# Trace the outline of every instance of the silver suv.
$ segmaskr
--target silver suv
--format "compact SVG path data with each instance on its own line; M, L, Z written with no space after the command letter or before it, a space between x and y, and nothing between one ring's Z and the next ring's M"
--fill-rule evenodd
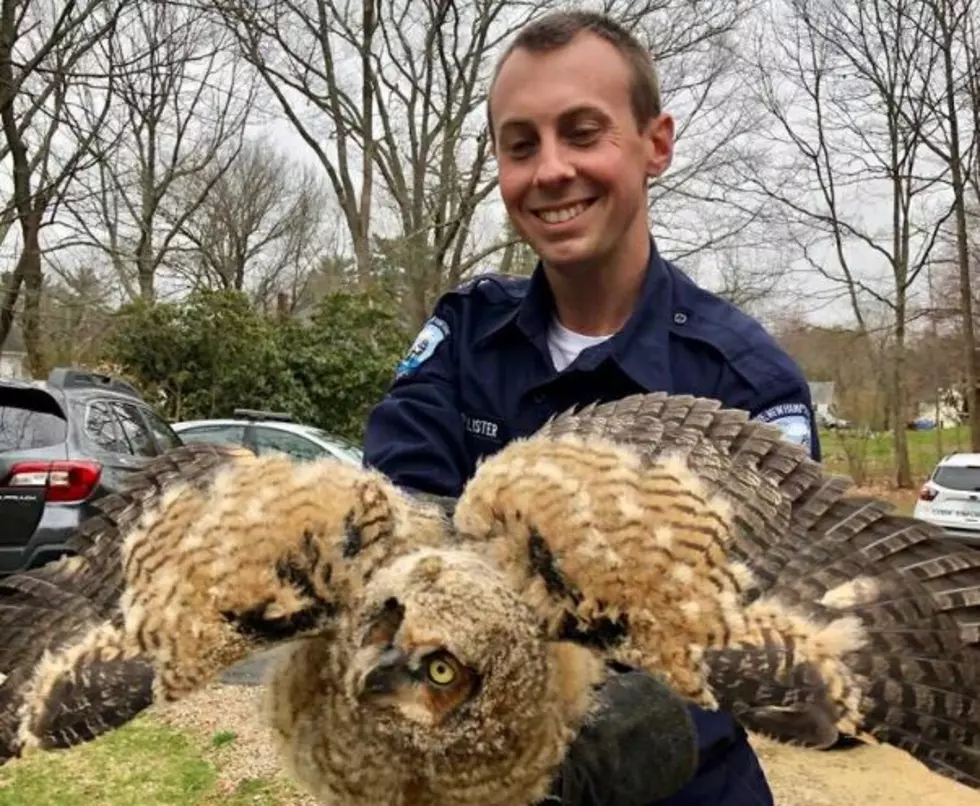
M945 457L938 463L931 476L922 487L913 513L916 518L933 523L945 529L950 537L980 542L980 453L955 453Z

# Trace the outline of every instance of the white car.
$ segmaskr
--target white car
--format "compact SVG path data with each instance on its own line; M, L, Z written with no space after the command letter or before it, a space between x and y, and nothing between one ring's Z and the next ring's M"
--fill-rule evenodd
M223 443L245 446L258 455L274 452L284 453L302 461L312 460L325 455L330 455L352 464L360 466L363 460L363 453L359 447L339 436L313 426L293 422L290 416L286 414L246 409L235 409L233 418L184 421L170 424L183 442Z
M980 542L980 453L955 453L945 457L938 463L931 476L922 487L913 513L916 518L933 523L945 529L950 537Z

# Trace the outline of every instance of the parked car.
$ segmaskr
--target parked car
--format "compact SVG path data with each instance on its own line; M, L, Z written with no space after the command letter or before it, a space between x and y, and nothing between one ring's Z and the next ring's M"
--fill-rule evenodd
M954 453L945 457L938 463L930 477L922 487L914 509L914 517L936 524L944 528L950 537L975 541L980 541L980 453Z
M837 429L849 429L853 426L850 421L839 417L830 411L820 410L816 410L816 419L819 426L830 430Z
M182 444L180 438L129 383L105 375L69 368L56 368L45 381L0 380L0 576L36 567L69 552L64 542L79 523L93 513L93 503L103 496L117 490L125 478L161 453Z
M248 409L235 409L232 418L184 421L173 424L173 428L185 442L227 443L246 447L259 456L276 450L303 461L311 460L328 455L356 465L362 465L363 454L360 448L344 438L313 426L294 422L290 414Z

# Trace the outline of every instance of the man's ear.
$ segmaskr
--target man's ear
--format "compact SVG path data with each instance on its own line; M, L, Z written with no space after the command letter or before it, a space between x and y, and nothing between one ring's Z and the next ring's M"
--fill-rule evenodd
M675 127L674 119L667 113L663 112L648 122L645 131L647 150L646 173L648 178L652 179L660 176L668 169L672 161L674 147Z

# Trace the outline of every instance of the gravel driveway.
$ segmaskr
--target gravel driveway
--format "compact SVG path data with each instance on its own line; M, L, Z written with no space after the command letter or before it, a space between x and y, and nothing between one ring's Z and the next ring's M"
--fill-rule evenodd
M247 658L236 665L226 670L220 677L220 682L229 685L237 685L256 686L262 684L266 670L271 660L271 656L268 652Z
M980 797L976 791L942 778L904 752L889 746L856 747L847 750L823 752L787 746L752 734L752 739L771 784L778 806L870 806L980 806ZM244 780L284 775L280 760L266 729L261 727L257 715L262 693L255 685L226 685L216 684L161 709L160 714L164 721L179 728L192 730L207 748L220 759L219 792L233 794ZM288 800L276 801L281 806L318 806L313 798L298 794ZM215 749L210 740L218 731L234 733L234 740ZM256 672L257 668L253 660L247 668L236 667L235 673Z

